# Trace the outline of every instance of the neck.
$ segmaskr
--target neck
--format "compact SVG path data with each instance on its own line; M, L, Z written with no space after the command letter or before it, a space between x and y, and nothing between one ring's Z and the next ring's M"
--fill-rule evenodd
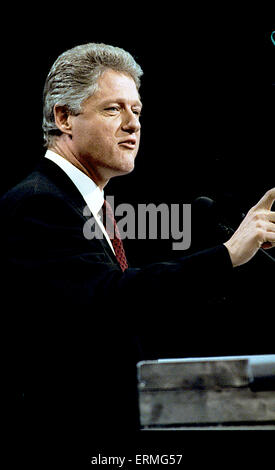
M67 142L67 138L62 135L54 141L52 145L48 149L56 153L68 161L85 174L94 181L95 184L100 187L101 190L103 190L109 180L105 180L101 178L99 174L93 168L89 168L84 164L80 161L71 149Z

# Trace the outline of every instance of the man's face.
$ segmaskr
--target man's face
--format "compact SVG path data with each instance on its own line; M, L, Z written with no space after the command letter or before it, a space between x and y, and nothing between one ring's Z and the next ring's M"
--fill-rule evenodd
M71 116L72 128L71 141L73 154L98 182L103 179L107 180L111 177L131 172L134 167L134 161L138 151L140 138L140 126L139 119L141 111L141 104L135 82L130 76L107 69L98 81L99 89L84 102L82 112L76 116Z

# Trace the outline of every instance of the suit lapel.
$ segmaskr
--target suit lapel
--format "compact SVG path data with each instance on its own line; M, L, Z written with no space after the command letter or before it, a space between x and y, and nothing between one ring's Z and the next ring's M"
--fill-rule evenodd
M78 189L65 172L56 164L49 159L43 158L41 162L37 166L36 170L42 173L61 191L62 195L74 208L83 220L83 224L88 221L89 216L84 216L85 210L84 210L87 206L86 202L81 194ZM107 256L111 259L113 263L119 265L118 261L111 248L104 234L101 230L96 221L97 226L97 230L99 230L103 237L96 239L100 242L103 249Z

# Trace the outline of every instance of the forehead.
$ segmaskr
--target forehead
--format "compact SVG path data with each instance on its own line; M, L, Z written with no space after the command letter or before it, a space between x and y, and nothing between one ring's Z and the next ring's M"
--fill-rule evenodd
M96 101L100 102L108 100L112 100L116 101L118 99L133 102L137 104L141 105L140 97L136 86L135 82L131 76L123 73L112 70L107 70L101 76L98 81L98 89L93 96Z

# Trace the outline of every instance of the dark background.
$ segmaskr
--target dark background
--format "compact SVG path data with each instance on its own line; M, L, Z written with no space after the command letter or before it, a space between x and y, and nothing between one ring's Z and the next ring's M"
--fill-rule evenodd
M89 7L56 8L34 11L32 7L18 7L3 17L7 24L2 50L2 139L1 194L28 174L44 154L41 125L42 117L42 93L46 76L57 56L67 49L86 42L102 42L124 48L133 55L144 71L140 92L144 106L142 117L142 137L135 170L127 176L112 179L106 188L106 195L115 195L115 205L124 202L132 204L136 207L138 203L171 204L193 203L198 196L209 196L218 202L223 214L236 228L241 219L240 215L256 203L266 190L274 186L275 164L274 152L275 98L275 47L271 40L271 34L275 29L275 14L267 9L233 7L229 8L203 7L194 3L192 7L171 8L161 7L148 9L130 5ZM133 267L149 262L167 260L187 253L172 250L172 240L125 240L128 259ZM246 302L251 278L260 278L266 294L271 292L273 265L267 260L260 260L260 270L246 277L247 291L241 291L242 303L237 302L232 310L244 309L250 312L254 301ZM193 222L191 251L226 241L213 233L207 216L203 224ZM257 303L259 310L268 311L272 307L269 295Z
M123 5L112 8L108 5L64 8L48 7L37 11L32 7L16 7L12 13L8 8L2 18L7 25L2 42L2 139L1 194L28 174L44 154L41 125L42 117L42 93L46 76L57 56L65 50L85 42L102 42L124 48L133 55L144 71L140 93L144 106L142 117L142 138L134 172L126 176L112 179L106 188L106 194L115 195L115 205L124 202L132 204L136 207L138 203L171 204L193 203L196 198L203 195L218 201L223 213L236 227L241 220L240 215L256 203L266 190L274 186L275 164L274 152L275 98L275 47L271 40L271 34L275 29L275 14L267 8L253 8L202 6L194 2L192 7L161 6L148 8L135 5ZM132 266L154 261L170 259L187 253L172 251L172 240L125 240L128 258ZM224 240L207 236L211 228L207 219L192 234L191 250L197 248L196 239L205 240L206 247ZM268 273L273 267L267 260L266 271L267 290L271 282Z
M206 195L219 201L229 219L236 219L260 198L265 191L274 186L275 162L274 154L275 94L275 47L270 40L271 32L275 30L275 13L266 6L244 7L228 4L219 7L193 2L191 7L179 2L177 6L170 4L157 5L117 4L113 9L105 3L96 7L91 4L65 4L58 8L54 4L13 6L2 11L2 37L1 46L2 72L1 105L2 127L1 194L25 177L44 155L41 125L42 117L42 92L46 75L57 56L65 50L85 42L103 42L124 48L131 53L144 70L141 92L144 107L142 119L142 140L134 172L126 177L113 179L106 188L106 194L115 195L115 203L192 203L197 196ZM273 315L274 267L270 262L261 260L253 266L230 300L209 303L203 312L194 312L190 306L175 306L171 297L171 308L179 308L179 315L198 315L202 315L217 318L217 343L204 349L196 339L196 331L184 333L194 339L194 355L245 354L274 353L274 340ZM126 241L128 257L133 265L180 256L180 252L173 252L171 241ZM178 454L182 445L193 465L199 459L217 462L218 436L213 434L207 440L185 435L173 439ZM253 434L255 446L244 446L237 432L227 448L228 434L219 463L231 456L232 461L246 462L258 455L261 465L268 460L269 446L262 453L257 434ZM161 356L173 355L173 336L166 344L166 349ZM199 238L206 239L209 228L206 221ZM164 442L158 438L160 448Z
M270 11L210 8L197 7L194 3L193 11L189 8L169 10L164 7L147 11L134 8L113 11L109 8L85 9L81 11L58 11L35 12L23 9L7 16L8 31L3 42L2 135L3 143L1 181L1 194L29 173L44 153L41 127L42 113L42 94L45 78L53 62L64 50L84 42L103 42L124 48L131 52L144 71L140 93L144 104L142 120L142 140L134 172L126 177L113 179L106 188L106 194L116 194L115 203L190 203L198 196L207 195L227 206L244 212L258 200L267 189L274 186L275 62L275 47L269 38L275 27L275 18ZM170 242L149 243L129 243L128 252L133 264L173 255ZM141 253L135 254L141 245Z

